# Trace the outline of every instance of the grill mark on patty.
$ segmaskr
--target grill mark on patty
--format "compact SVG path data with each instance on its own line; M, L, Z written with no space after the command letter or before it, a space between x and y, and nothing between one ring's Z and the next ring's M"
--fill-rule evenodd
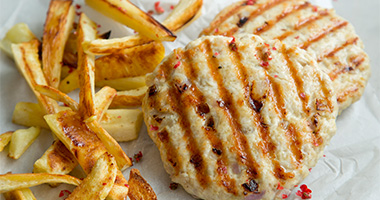
M340 51L346 47L353 44L356 44L359 38L357 37L349 39L347 41L340 46L337 47L330 51L329 51L326 53L322 55L317 58L317 61L320 62L325 58L333 57L336 53Z
M310 38L305 42L299 46L301 48L306 50L310 45L318 41L330 33L331 33L340 29L348 25L348 22L346 21L339 21L330 26L318 33L314 36Z
M289 36L293 34L297 31L304 27L317 21L323 18L324 17L329 16L330 13L326 10L322 10L324 11L318 12L318 15L309 17L305 19L300 21L296 24L293 26L294 30L291 30L286 32L279 36L275 37L275 39L283 40Z
M218 20L213 21L208 28L204 29L200 35L205 35L210 34L213 32L215 32L215 34L218 34L218 29L219 25L236 13L238 13L245 5L246 7L246 3L243 4L239 3L240 4L236 4L231 8L229 10L226 14L219 17Z
M253 34L259 35L269 30L277 24L275 23L277 23L288 16L299 11L307 8L310 7L310 3L308 2L303 3L305 4L300 4L293 6L291 10L284 10L281 14L276 16L276 19L266 22L265 24L258 28L256 28Z
M223 83L223 78L221 74L218 69L218 63L212 57L211 45L210 40L205 40L200 50L206 53L207 63L209 69L211 73L210 74L212 78L217 83L220 96L219 106L224 110L225 115L232 130L234 141L234 146L236 151L238 155L238 162L239 162L247 167L246 172L248 177L256 179L261 176L258 171L259 166L253 158L251 151L249 151L249 145L247 140L242 130L242 125L236 120L239 118L239 114L233 103L232 97L229 91L225 87Z
M253 121L258 129L259 136L262 142L258 144L263 154L266 154L273 166L273 174L279 179L286 179L287 175L283 173L284 171L278 160L276 158L276 146L270 136L270 131L265 123L264 117L261 114L261 106L259 109L256 102L258 101L254 99L253 84L250 86L248 82L248 73L246 67L241 63L242 57L240 53L235 51L230 51L230 56L231 61L235 64L237 72L237 76L243 86L244 90L244 94L245 100L249 108L250 108ZM257 51L257 55L258 54L263 51Z
M216 170L219 175L218 178L220 182L224 187L227 192L237 195L236 185L235 180L230 177L228 173L224 170L219 169L227 169L226 165L228 162L227 153L221 153L229 151L224 147L222 142L218 136L216 135L216 131L214 127L210 128L207 128L209 123L208 122L213 116L204 116L209 113L209 109L208 105L206 109L202 108L204 115L198 113L204 121L206 125L206 128L204 128L205 134L209 141L213 149L217 149L214 151L218 152L217 164L217 168ZM196 111L198 111L200 107L206 107L207 103L206 104L206 99L202 93L198 88L192 81L197 79L198 68L194 66L194 62L188 61L194 57L193 55L197 52L194 50L188 50L184 52L183 62L183 66L184 72L190 83L191 87L189 91L190 95L194 98L196 103L193 103Z
M354 86L347 89L346 89L342 92L337 95L337 99L338 103L341 103L347 100L347 98L352 97L359 89L363 87L360 83L355 83Z
M244 27L244 25L248 23L251 20L260 15L266 11L279 4L288 0L274 0L272 1L267 3L259 4L257 9L255 10L247 17L248 19L242 26L238 27L234 27L224 33L224 35L230 36L237 32L239 29L240 28ZM222 20L225 21L226 19Z
M333 81L341 75L355 70L361 68L359 67L365 60L365 55L360 54L355 56L354 57L349 59L349 63L346 65L341 64L343 63L338 62L334 63L335 66L333 71L332 69L329 74L328 74L331 80Z

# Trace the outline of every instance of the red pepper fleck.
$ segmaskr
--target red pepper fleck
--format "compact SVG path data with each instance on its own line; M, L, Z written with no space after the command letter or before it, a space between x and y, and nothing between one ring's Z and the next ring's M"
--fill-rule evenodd
M280 185L280 183L278 183L277 190L283 190L284 189L283 186Z
M80 16L82 13L83 12L75 12L77 16Z
M154 7L156 12L159 14L160 14L164 13L164 9L160 6L160 1L158 1L154 3Z
M213 31L216 33L220 32L219 31L219 29L217 28Z
M275 78L279 77L277 76L279 75L274 75Z
M299 36L296 36L295 39L299 39Z
M305 93L300 93L300 97L302 98L305 98Z
M266 67L270 64L269 63L265 61L262 61L260 64L261 66Z
M215 51L214 56L218 56L219 54L220 53L216 52Z
M268 60L272 60L272 57L268 57Z
M276 47L272 47L272 50L277 50Z
M230 47L232 51L237 51L237 46L235 42L235 38L236 37L232 36L232 40L230 41L229 46Z
M71 194L71 192L67 190L61 190L59 194L59 197L63 197L65 192L66 193L69 195Z
M134 155L134 158L137 164L139 161L140 161L143 155L141 151L138 152L138 153Z
M170 8L172 11L174 9L174 5L171 5Z
M69 105L65 103L62 104L66 107L69 107Z
M102 185L107 185L107 183L102 183Z
M80 9L81 7L81 5L77 4L75 5L76 9Z
M263 44L268 47L269 47L269 44L265 43Z
M307 187L308 186L304 184L300 186L300 189L302 190L298 190L296 193L296 195L301 197L303 199L311 199L312 195L311 196L312 191Z
M311 172L312 168L309 168L309 172Z
M181 64L181 62L179 60L174 67L174 69L178 68Z
M326 157L326 155L323 155L323 157Z
M121 118L121 116L116 117L119 118Z
M282 199L284 199L288 198L288 195L284 194L282 194Z
M150 130L153 131L157 131L159 128L157 126L151 125L150 126Z
M102 26L99 24L97 24L97 28L100 28Z
M318 11L318 7L317 6L313 6L312 10L313 12L317 12Z
M246 5L252 5L257 1L254 0L247 0Z
M319 144L318 142L314 142L313 144L316 148L317 146L318 148Z
M124 186L129 188L129 185L128 184L124 184Z
M294 185L294 187L298 187L298 185Z

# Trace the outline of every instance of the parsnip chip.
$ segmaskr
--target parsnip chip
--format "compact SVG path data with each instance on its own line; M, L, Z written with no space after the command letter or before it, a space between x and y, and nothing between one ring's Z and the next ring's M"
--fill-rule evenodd
M109 86L117 90L127 90L136 89L141 87L146 86L145 80L145 76L139 76L135 77L131 77L123 78L108 80L104 80L96 82L96 86L100 87Z
M137 7L128 0L85 0L86 4L103 14L135 30L141 34L154 40L167 41L173 41L177 38L173 33L152 17Z
M78 69L74 69L66 78L65 76L65 79L61 81L59 86L59 90L64 93L68 93L78 88L79 88L79 74Z
M106 112L101 121L101 125L116 141L121 142L131 141L132 140L137 139L140 131L143 119L142 111L139 109L111 109Z
M151 186L149 184L141 175L138 169L131 169L130 174L129 180L130 192L128 193L128 197L132 200L155 200L158 198L157 197Z
M97 159L107 151L106 147L96 134L88 128L88 126L83 122L81 118L77 113L70 110L62 111L56 114L45 115L44 117L46 121L51 129L60 140L74 155L84 171L88 174L93 167ZM128 187L123 190L119 188L122 187L123 179L126 180L118 169L118 173L120 172L121 176L117 175L116 181L108 197L111 199L119 199L115 197L126 197L128 192Z
M105 199L113 186L116 177L117 171L116 163L114 157L108 153L104 153L96 162L91 171L78 187L76 187L72 193L65 200L84 200Z
M71 5L73 0L68 0L64 1L60 0L51 0L45 23L44 30L42 48L42 56L43 70L49 85L55 88L58 88L60 80L61 67L64 50L65 45L70 33L72 29L72 25L74 21L75 13L74 7Z
M12 135L14 131L10 131L6 132L0 135L0 151L1 153L6 146L7 146L11 139Z
M106 80L129 77L140 76L144 75L153 71L157 65L161 62L165 55L165 48L161 42L152 42L145 44L126 49L116 53L98 58L95 62L95 80L97 81Z
M25 174L10 174L0 175L0 193L8 192L11 191L35 186L40 185L46 183L64 183L78 186L81 182L81 180L77 178L67 175L62 175L43 173L27 173Z
M178 32L185 27L189 25L196 19L200 16L201 9L203 2L202 0L181 0L169 16L164 20L163 24L170 30L174 32ZM145 37L141 35L133 35L120 38L116 38L105 40L98 39L86 44L85 45L85 51L97 55L104 55L114 53L119 51L123 49L129 48L151 42L152 39Z
M86 122L86 124L99 138L103 143L109 153L110 153L114 156L117 163L118 168L122 171L129 167L130 166L132 166L132 163L128 156L127 156L123 150L114 138L112 138L109 134L97 121L93 120L94 121Z
M35 87L36 91L40 92L40 93L53 99L64 103L70 107L73 111L77 111L78 109L78 103L73 100L72 98L56 89L52 87L44 85L38 85L38 83Z
M4 51L7 55L13 58L13 52L12 54L11 44L13 43L18 44L16 43L28 42L34 39L38 39L36 37L25 23L18 23L13 26L13 27L9 29L5 36L0 42L0 49Z
M36 39L31 41L26 43L12 44L12 49L15 61L17 65L19 70L26 80L36 96L45 113L56 113L58 105L54 100L47 97L41 94L35 90L35 84L44 85L48 85L43 72L39 61L38 50L39 43Z
M41 130L40 127L31 127L28 129L20 129L15 131L12 135L10 144L9 148L9 152L8 155L10 158L17 159L24 153L35 140L38 136L39 135Z
M95 103L94 101L95 107L95 116L97 117L97 121L99 121L102 119L103 115L107 110L113 99L116 95L117 94L116 90L110 87L106 86L107 87L104 87L95 94Z
M24 189L20 189L12 191L7 192L3 194L5 199L6 200L36 200L36 199L32 192L29 188L22 188Z
M95 71L94 65L95 57L92 55L85 54L83 50L82 44L85 42L90 42L96 38L96 24L92 21L83 13L82 13L79 20L78 29L77 47L78 49L78 66L79 78L80 92L79 96L80 100L79 105L79 113L83 119L90 117L95 114L94 99L95 92L94 77L94 69Z
M121 91L117 92L117 94L113 100L110 106L110 108L123 108L137 106L141 106L143 97L144 97L146 92L148 88L147 86L144 86L133 90Z
M78 164L77 160L76 159L72 154L64 145L61 141L57 140L55 140L52 145L48 148L42 156L42 157L37 160L34 164L33 173L46 173L63 174L67 174L71 172Z

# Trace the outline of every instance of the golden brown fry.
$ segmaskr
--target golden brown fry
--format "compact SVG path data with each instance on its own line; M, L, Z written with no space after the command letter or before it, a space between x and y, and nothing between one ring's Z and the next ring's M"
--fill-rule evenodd
M28 26L24 23L18 23L13 26L13 27L9 29L5 36L0 42L0 49L4 51L7 55L13 58L13 52L12 54L11 44L13 43L18 44L16 43L28 42L33 39L37 39L35 35L31 32Z
M7 192L3 194L5 199L6 200L36 200L36 199L32 192L29 188L25 188L17 190Z
M16 159L20 158L20 157L29 147L35 140L38 136L39 135L41 130L40 127L31 127L28 129L21 129L17 130L12 134L11 141L10 143L8 156L11 158Z
M113 186L116 177L117 171L116 163L114 158L111 154L105 153L99 157L91 171L88 175L82 182L65 200L88 200L101 199L105 199Z
M126 49L116 53L98 58L95 62L95 80L97 81L114 79L128 77L141 76L146 74L152 72L165 56L165 48L161 42L152 42L145 44Z
M128 193L128 197L132 200L155 200L158 198L157 197L151 186L149 184L141 175L138 169L131 169L130 174L129 180L130 192Z
M141 106L142 100L148 88L147 86L144 86L133 90L121 91L117 92L117 94L113 100L110 106L110 108L123 108L137 106Z
M117 90L127 90L136 89L141 87L146 86L145 80L145 76L139 76L135 77L131 77L123 78L108 80L97 81L96 84L96 86L100 87L109 86Z
M107 151L106 147L96 134L88 128L77 113L70 110L62 111L56 114L45 115L44 117L48 124L51 129L55 134L62 142L74 155L84 171L88 174L93 167L97 159ZM128 192L128 188L121 189L124 178L118 169L118 174L116 180L112 190L107 198L114 199L119 199L116 197L126 197Z
M103 14L131 28L135 30L141 34L154 40L167 41L174 41L176 37L173 33L149 15L141 10L130 2L129 0L86 0L85 2L91 7Z
M74 67L77 67L77 61L78 63L77 56L77 35L73 33L70 33L65 45L63 57L63 63Z
M123 142L132 140L137 139L140 131L143 119L142 111L139 109L109 109L105 114L100 122L102 127L107 130L114 139L119 142Z
M55 140L51 146L47 149L41 158L37 160L34 164L33 173L46 173L63 174L67 174L71 172L78 164L77 160L75 158L72 154L64 145L61 141L57 140Z
M6 132L0 135L0 151L1 153L6 146L7 146L11 139L12 135L14 131L10 131Z
M132 163L128 156L127 156L123 150L114 138L112 138L109 134L97 121L93 120L92 121L86 122L86 124L98 137L103 143L108 152L112 154L115 158L119 169L122 171L132 165Z
M56 89L50 86L42 85L38 85L38 83L35 87L36 91L40 92L40 93L57 101L63 102L64 103L70 107L73 111L77 111L78 109L78 103L73 100L72 98Z
M43 85L47 85L47 82L43 73L41 67L39 60L38 51L39 42L37 40L33 40L26 43L12 44L12 49L15 60L19 70L22 74L26 80L36 96L45 113L55 113L57 110L58 104L53 100L41 94L35 90L35 84Z
M97 121L99 121L102 119L103 115L107 110L113 99L116 95L117 94L116 90L110 87L106 86L107 87L104 87L95 94L95 103L94 101L95 107L95 116L97 117Z
M204 1L200 0L181 0L168 17L164 20L163 24L170 30L174 32L178 32L185 27L189 25L196 19L200 16L201 7ZM151 42L152 39L145 37L141 35L134 35L121 38L116 38L105 40L98 39L86 44L85 45L85 51L93 54L100 55L115 53L123 49L129 48Z
M83 13L82 13L79 20L78 29L77 47L78 49L78 66L79 78L80 92L79 96L80 100L79 105L79 113L83 119L90 117L95 114L94 99L95 92L94 77L94 72L95 68L94 65L95 57L92 55L85 54L83 50L82 44L87 41L91 41L95 39L96 35L96 24L92 21Z
M67 175L62 175L43 173L28 173L26 174L10 174L0 175L0 193L8 192L11 191L19 189L31 187L46 183L64 183L78 186L81 182L81 180L77 178Z
M201 8L203 4L203 0L180 0L180 1L175 7L168 17L164 20L163 24L168 28L174 32L178 32L186 27L194 21L199 17L201 12Z
M55 88L58 88L60 80L60 76L64 49L66 42L72 29L72 25L74 21L75 13L74 7L71 5L73 0L68 0L64 1L60 0L51 0L45 23L44 30L42 48L42 56L43 70L49 85Z
M79 88L79 73L77 69L76 69L72 71L65 79L61 81L59 86L59 90L64 93L68 93L78 88Z

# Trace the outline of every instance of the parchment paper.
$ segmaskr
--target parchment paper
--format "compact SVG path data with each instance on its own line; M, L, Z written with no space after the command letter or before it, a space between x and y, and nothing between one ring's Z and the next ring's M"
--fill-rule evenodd
M361 100L347 109L338 117L337 122L338 131L325 151L326 156L320 159L317 165L311 170L311 174L303 181L313 190L313 199L365 199L372 200L379 199L380 171L380 101L376 94L380 94L380 74L373 74L371 82L367 87ZM140 151L144 154L141 161L132 166L140 170L142 174L153 187L159 199L180 199L184 200L194 199L180 187L176 190L169 190L170 179L164 169L157 149L146 133L146 127L143 126L138 139L130 142L122 143L121 146L130 157ZM11 123L13 109L18 101L36 102L36 99L24 80L17 70L13 61L0 51L0 133L25 127L23 127ZM0 0L0 38L4 37L7 30L18 22L25 22L38 37L42 37L43 27L49 2L48 0ZM53 140L49 131L44 130L35 142L19 160L14 160L7 157L8 148L0 153L0 175L10 171L14 173L23 173L32 172L33 164L51 144ZM205 28L218 12L234 1L222 0L204 0L203 14L197 21L178 35L178 39L173 43L164 43L168 53L174 48L183 47L190 41L196 39L200 31ZM131 30L103 16L85 5L83 0L74 2L82 6L79 11L83 11L93 20L101 25L100 32L112 30L112 37L118 37L134 33ZM59 198L60 191L64 189L73 190L74 187L63 184L56 188L50 188L47 184L31 188L37 199L63 199L64 197ZM154 15L157 19L162 20L170 11L170 6L176 4L177 0L162 0L161 4L166 12L160 16ZM134 1L134 3L145 11L154 9L154 1L150 0ZM314 3L331 9L333 3L329 0L315 0ZM84 174L79 167L71 173L83 178ZM373 59L371 63L379 63L379 55ZM128 180L129 169L123 173ZM372 68L377 72L379 67L372 64ZM290 199L294 199L295 188ZM379 24L375 24L377 33ZM365 44L367 38L362 38ZM0 194L0 199L4 198Z

